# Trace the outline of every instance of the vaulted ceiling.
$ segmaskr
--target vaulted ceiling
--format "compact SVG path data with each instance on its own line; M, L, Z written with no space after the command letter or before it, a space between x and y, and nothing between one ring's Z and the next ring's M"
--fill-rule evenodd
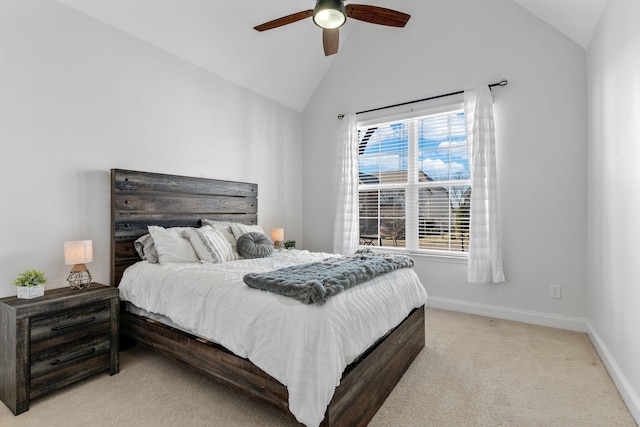
M336 56L325 57L322 50L321 31L309 18L281 28L259 33L252 27L270 20L313 7L316 2L309 0L57 0L64 4L218 75L298 111L303 110ZM607 0L513 0L572 39L586 49ZM427 0L358 0L358 3L387 7L412 14L411 2ZM346 42L355 25L371 25L350 19L340 30L341 45Z

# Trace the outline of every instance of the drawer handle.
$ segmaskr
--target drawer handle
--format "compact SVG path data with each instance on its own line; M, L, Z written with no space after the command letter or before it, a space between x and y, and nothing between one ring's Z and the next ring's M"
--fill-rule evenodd
M75 322L70 322L56 325L51 327L51 331L56 331L76 326L88 323L90 323L96 320L96 316L91 316L91 317Z
M57 365L73 360L89 355L95 352L96 351L95 347L93 347L78 353L72 355L65 358L61 358L53 360L50 365Z

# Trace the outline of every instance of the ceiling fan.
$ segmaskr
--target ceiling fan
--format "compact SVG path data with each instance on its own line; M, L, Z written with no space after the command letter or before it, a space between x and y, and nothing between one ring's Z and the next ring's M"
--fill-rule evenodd
M381 7L358 4L350 4L345 6L344 0L317 0L315 8L299 12L276 19L254 27L258 31L268 30L296 22L312 16L315 24L323 29L323 45L325 56L337 54L339 45L339 29L346 21L347 17L375 24L396 27L404 27L410 18L409 14Z

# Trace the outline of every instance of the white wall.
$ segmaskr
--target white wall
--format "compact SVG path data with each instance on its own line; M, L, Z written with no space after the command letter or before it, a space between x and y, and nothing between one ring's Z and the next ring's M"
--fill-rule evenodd
M305 247L316 250L331 250L336 189L338 113L354 112L496 82L503 78L510 80L507 87L494 89L503 252L506 284L480 285L466 283L466 264L441 262L425 258L416 258L416 269L431 298L431 305L568 328L585 329L586 305L586 128L586 53L581 47L513 2L508 0L423 2L397 0L388 2L384 6L413 12L407 28L398 29L358 23L304 112L304 177L303 208ZM562 285L562 299L548 298L550 283Z
M609 0L588 50L589 139L588 278L588 313L590 334L620 391L636 420L640 421L640 337L638 333L640 322L640 268L638 244L640 240L640 166L640 55L640 28L636 20L640 15L640 3L636 0Z
M300 174L302 119L300 114L244 89L56 2L48 0L3 0L0 4L0 197L2 201L0 232L0 297L14 295L13 279L26 268L43 269L49 278L48 288L67 286L65 279L70 268L64 265L63 242L68 240L93 239L95 261L88 266L96 281L109 283L110 168L121 168L259 183L259 223L266 229L284 225L288 238L302 241L301 190Z

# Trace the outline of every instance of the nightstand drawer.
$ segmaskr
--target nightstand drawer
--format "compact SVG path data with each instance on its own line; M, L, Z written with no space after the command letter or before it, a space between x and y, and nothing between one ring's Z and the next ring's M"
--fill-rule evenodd
M91 372L105 370L110 368L110 333L101 335L73 343L47 349L36 354L32 354L30 375L31 394L38 393L40 387L73 377L80 372L88 374L86 367L90 367Z
M80 338L103 332L109 329L110 325L110 301L101 301L96 303L60 312L51 316L34 317L31 322L31 338L32 352L38 351L37 346L49 346L56 345L56 341L67 342L74 339L74 335Z

